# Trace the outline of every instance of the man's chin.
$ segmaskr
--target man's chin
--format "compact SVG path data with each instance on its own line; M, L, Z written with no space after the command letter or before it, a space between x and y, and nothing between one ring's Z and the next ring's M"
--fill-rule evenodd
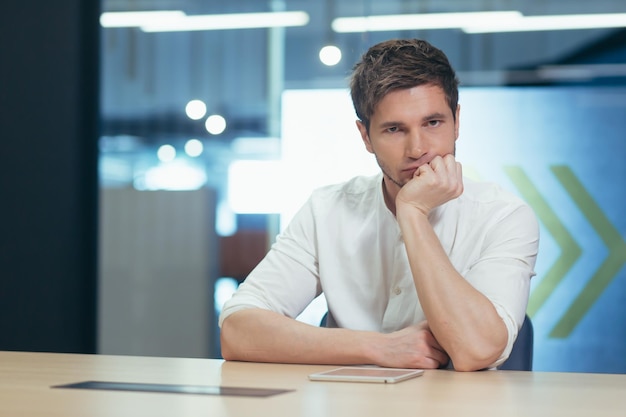
M384 176L386 180L387 185L390 186L394 186L398 188L399 189L401 188L408 183L408 179L403 181L401 180L397 180L385 173L384 172Z

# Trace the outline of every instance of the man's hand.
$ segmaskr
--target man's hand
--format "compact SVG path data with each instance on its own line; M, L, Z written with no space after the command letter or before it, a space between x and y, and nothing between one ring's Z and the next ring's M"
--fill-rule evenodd
M449 360L449 357L437 341L430 330L426 321L424 321L419 324L408 327L398 331L387 334L385 342L388 344L380 351L380 358L377 362L377 365L387 367L429 369L435 369L447 364Z
M416 170L413 178L402 187L396 198L396 209L402 205L407 205L415 207L427 216L431 210L461 195L463 191L462 169L460 163L456 161L452 154L448 154L443 157L437 156L429 163L421 166Z

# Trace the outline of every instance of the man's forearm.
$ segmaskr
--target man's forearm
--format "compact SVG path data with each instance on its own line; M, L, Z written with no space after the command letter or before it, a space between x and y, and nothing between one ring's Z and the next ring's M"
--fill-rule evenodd
M485 368L498 359L507 343L508 336L506 328L491 302L481 293L471 286L455 269L441 245L426 216L411 207L398 207L397 215L407 250L410 265L419 299L432 332L451 358L457 370L473 370Z
M270 311L259 309L249 309L239 311L226 318L222 325L221 336L222 356L228 360L313 364L362 364L371 363L371 349L378 335L372 332L359 332L342 329L329 329L309 325Z

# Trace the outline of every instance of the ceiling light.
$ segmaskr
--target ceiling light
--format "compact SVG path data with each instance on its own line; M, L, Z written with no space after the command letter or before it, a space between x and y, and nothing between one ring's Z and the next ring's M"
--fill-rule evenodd
M201 100L195 99L188 102L185 108L186 115L193 120L198 120L204 117L207 111L206 104Z
M332 45L327 45L320 49L319 56L321 62L325 65L329 66L333 66L337 64L341 61L342 55L341 49L336 46Z
M614 14L593 14L559 15L525 16L521 19L512 21L500 22L496 21L482 22L475 22L470 25L466 25L462 28L465 33L473 33L508 32L533 31L548 31L559 30L590 29L611 28L626 27L626 13L616 13Z
M226 121L224 117L220 115L216 114L209 116L205 122L205 127L208 132L213 135L218 135L224 132L226 128Z
M157 155L158 159L162 162L169 162L173 161L176 157L176 150L172 145L168 144L164 144L159 147L157 151Z
M162 22L166 22L185 17L185 13L178 10L162 10L158 11L128 12L106 12L101 14L100 19L101 26L106 28L127 27L137 27L146 24L156 24Z
M151 22L147 22L139 27L145 32L199 31L204 30L250 29L255 28L286 27L303 26L309 23L309 16L306 12L300 11L293 11L291 12L242 13L228 14L202 15L195 15L182 17L169 20L162 20Z
M417 14L388 15L357 17L344 17L334 19L331 25L334 31L342 33L384 31L414 30L425 29L441 29L460 28L468 26L479 26L483 24L494 22L500 22L504 23L522 18L523 16L519 11L496 11L494 12L439 13Z
M185 151L188 156L192 157L196 157L200 156L203 152L204 150L204 146L202 142L200 140L196 139L190 139L185 143L184 148Z

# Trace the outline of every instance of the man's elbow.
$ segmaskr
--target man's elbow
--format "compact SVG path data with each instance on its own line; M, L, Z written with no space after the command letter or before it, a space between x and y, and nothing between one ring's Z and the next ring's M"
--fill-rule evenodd
M236 349L237 343L232 340L231 330L227 324L228 320L225 320L220 330L220 339L221 355L223 359L228 360L235 360L239 359Z
M505 348L505 345L501 346L496 346L488 348L481 348L475 349L467 348L462 350L455 354L450 355L455 371L465 372L469 372L482 370L490 368L500 357Z
M464 372L470 372L483 370L488 368L495 360L485 360L465 359L466 358L454 361L453 362L455 371Z

